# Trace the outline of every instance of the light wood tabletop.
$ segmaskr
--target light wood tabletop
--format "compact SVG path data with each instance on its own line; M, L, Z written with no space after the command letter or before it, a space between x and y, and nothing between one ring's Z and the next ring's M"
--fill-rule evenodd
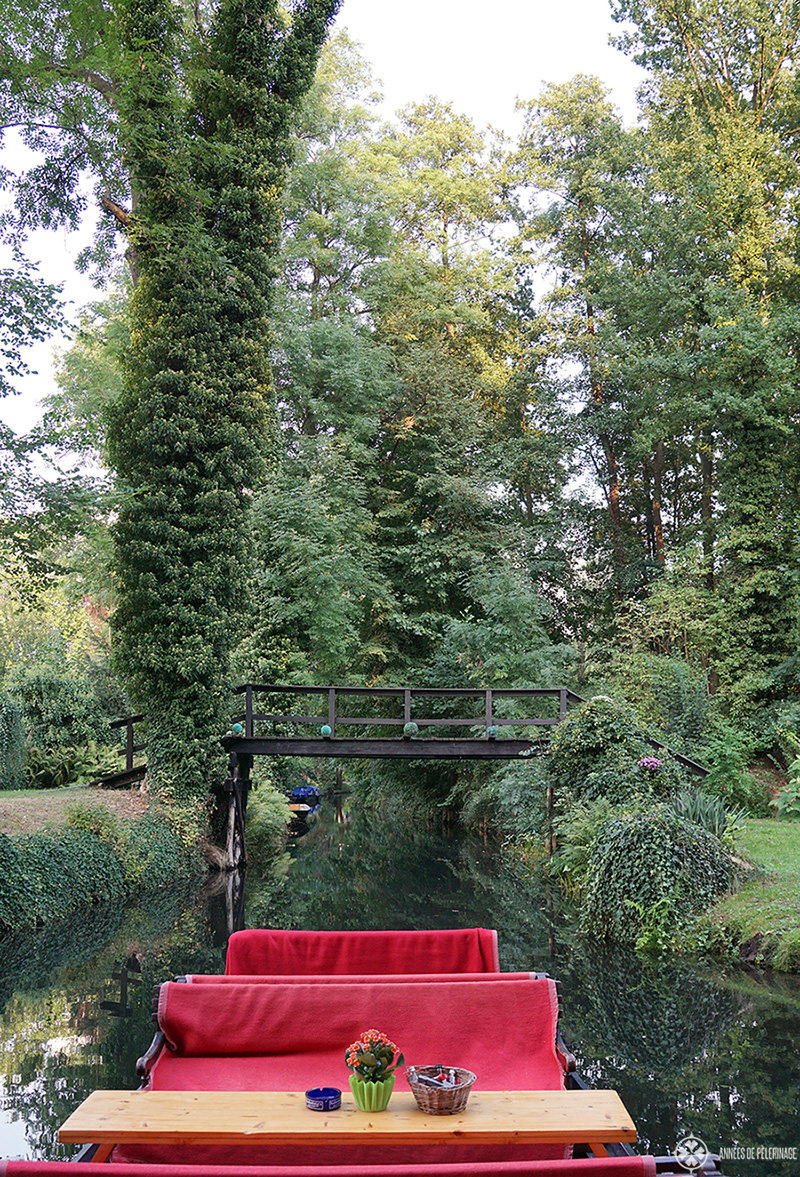
M115 1144L231 1145L236 1144L354 1144L368 1140L385 1143L419 1143L512 1144L552 1142L590 1144L596 1153L605 1154L604 1143L636 1141L636 1129L617 1092L609 1090L539 1091L473 1091L463 1113L437 1117L420 1112L410 1092L394 1092L388 1110L377 1114L357 1110L349 1093L343 1093L342 1108L331 1112L313 1112L306 1107L304 1093L188 1091L97 1091L91 1094L68 1118L59 1132L60 1142L100 1144L95 1160L105 1160Z

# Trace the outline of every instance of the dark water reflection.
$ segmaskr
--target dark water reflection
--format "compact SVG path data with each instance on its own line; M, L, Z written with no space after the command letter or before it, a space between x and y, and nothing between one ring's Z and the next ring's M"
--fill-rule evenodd
M503 970L546 970L563 981L564 1030L590 1083L617 1088L636 1121L644 1147L659 1154L692 1132L712 1149L753 1148L753 1159L724 1163L732 1177L767 1177L800 1172L800 1161L758 1160L757 1149L800 1148L800 984L796 978L769 978L679 961L643 961L596 950L575 935L569 913L548 890L528 877L494 847L392 822L338 824L323 819L278 862L268 878L247 880L246 923L321 928L489 926L498 928ZM3 1078L0 1155L51 1158L68 1153L55 1142L59 1124L92 1089L135 1087L134 1061L150 1041L152 985L180 971L221 971L226 937L225 896L171 890L125 912L97 909L73 922L0 944L0 1007ZM126 960L139 983L128 986L127 1016L117 1017L100 1005L119 1002L121 981L112 977Z

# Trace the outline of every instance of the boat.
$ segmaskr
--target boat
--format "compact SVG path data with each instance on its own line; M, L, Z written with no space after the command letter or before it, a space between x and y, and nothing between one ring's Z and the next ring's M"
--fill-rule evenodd
M293 787L289 803L289 808L298 819L307 821L309 817L316 815L321 807L321 797L319 787L311 785L302 785Z
M398 1041L412 1062L468 1065L479 1077L481 1091L552 1093L560 1105L566 1091L587 1090L559 1033L560 986L544 973L500 973L496 931L477 928L409 931L309 931L258 929L233 933L229 940L225 975L186 975L160 985L156 1001L157 1035L136 1066L144 1090L167 1093L298 1092L342 1079L344 1046L368 1026L378 1025ZM636 1138L628 1113L616 1124L605 1119L581 1149L573 1146L587 1126L581 1122L570 1137L560 1131L542 1137L540 1143L414 1143L412 1159L408 1145L382 1142L378 1151L367 1136L343 1145L284 1143L248 1146L246 1134L233 1144L186 1143L177 1124L171 1139L132 1138L114 1150L105 1171L111 1177L221 1177L384 1177L492 1177L510 1173L520 1177L642 1177L693 1172L722 1177L712 1156L692 1169L676 1159L635 1155L627 1142ZM10 1161L5 1177L61 1170L14 1167ZM104 1155L91 1145L80 1162ZM81 1169L74 1166L62 1172L77 1177Z

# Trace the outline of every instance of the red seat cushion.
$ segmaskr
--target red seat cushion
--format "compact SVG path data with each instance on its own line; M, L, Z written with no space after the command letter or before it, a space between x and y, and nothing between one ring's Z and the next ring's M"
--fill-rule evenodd
M392 930L358 931L320 931L259 929L236 932L229 939L225 972L229 974L289 974L298 975L331 974L345 975L360 974L455 973L499 972L497 931L481 928L461 929L396 931Z

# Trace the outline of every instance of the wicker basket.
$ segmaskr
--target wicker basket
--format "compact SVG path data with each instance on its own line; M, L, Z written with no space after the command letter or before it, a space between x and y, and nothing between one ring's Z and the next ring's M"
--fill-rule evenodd
M440 1067L436 1065L428 1066L406 1068L406 1077L414 1095L417 1104L421 1111L433 1115L442 1115L457 1114L465 1109L470 1091L476 1079L476 1074L463 1068ZM441 1070L453 1071L457 1085L449 1087L435 1087L417 1082L418 1076L433 1076Z

